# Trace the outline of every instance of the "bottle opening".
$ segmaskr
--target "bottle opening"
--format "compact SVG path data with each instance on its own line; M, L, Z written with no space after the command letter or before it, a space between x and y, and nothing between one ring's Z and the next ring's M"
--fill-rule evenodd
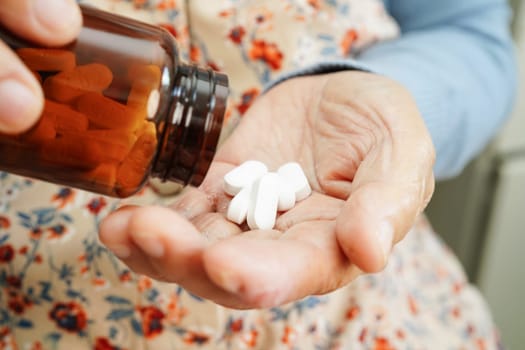
M172 96L173 100L168 118L165 122L161 149L153 168L153 175L158 177L165 181L173 181L184 185L188 184L198 186L203 180L214 156L221 131L229 90L227 77L210 69L205 69L192 65L179 65Z

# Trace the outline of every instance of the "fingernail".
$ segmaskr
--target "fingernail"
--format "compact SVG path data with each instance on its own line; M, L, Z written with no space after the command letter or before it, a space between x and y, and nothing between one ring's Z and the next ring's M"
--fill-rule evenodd
M112 213L108 217L104 218L101 224L101 228L103 228L102 233L109 238L115 237L113 233L118 232L119 234L123 231L127 229L132 214L132 210L123 210L119 209ZM106 241L109 242L109 240Z
M134 236L134 240L136 245L145 253L149 256L153 258L160 258L164 256L164 250L165 252L164 246L160 240L151 236L147 234L139 234Z
M17 80L11 79L0 81L0 131L10 133L22 131L24 125L30 126L28 125L35 120L27 121L26 118L29 114L36 114L37 105L35 102L38 97L35 94L29 87Z
M393 242L394 232L392 225L387 221L380 224L378 235L379 242L384 258L385 263L386 263L390 254L392 247Z
M221 271L219 275L219 284L222 288L231 293L235 294L239 292L240 288L240 284L238 278L236 278L234 274L229 271Z
M73 1L63 0L33 0L33 6L34 12L39 22L46 28L59 29L66 28L77 22L79 17L78 10Z
M127 258L131 255L131 251L130 250L127 246L121 245L115 245L107 248L114 253L113 254L119 258L123 259Z

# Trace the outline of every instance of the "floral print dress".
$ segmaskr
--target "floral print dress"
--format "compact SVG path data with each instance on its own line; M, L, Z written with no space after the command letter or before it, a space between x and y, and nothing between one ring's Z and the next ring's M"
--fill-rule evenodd
M423 216L404 240L396 246L386 269L380 273L361 277L346 287L327 295L311 297L280 307L263 310L237 311L224 308L193 295L177 285L158 282L129 270L97 240L97 228L101 219L123 201L0 172L0 349L95 349L99 350L184 349L351 349L489 349L498 347L498 338L486 305L477 290L470 285L456 259L436 236ZM229 133L263 88L284 73L321 62L350 56L374 42L395 38L399 33L398 27L385 11L382 2L375 0L214 0L93 0L84 2L101 8L162 26L176 36L185 59L228 72L232 85L225 135ZM145 204L170 202L174 197L160 195L148 186L138 195L123 202Z

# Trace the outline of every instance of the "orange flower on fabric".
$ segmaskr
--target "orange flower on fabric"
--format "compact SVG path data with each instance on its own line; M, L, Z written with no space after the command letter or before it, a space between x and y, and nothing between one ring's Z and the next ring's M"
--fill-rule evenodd
M57 202L58 206L58 208L64 208L67 204L72 202L75 196L75 192L72 188L64 187L59 189L58 193L54 194L51 200L53 202Z
M249 52L249 57L253 60L259 60L265 62L270 68L274 70L278 70L281 68L284 55L279 49L275 43L269 43L263 40L257 39L252 41L252 45Z
M58 224L48 228L49 235L48 238L51 239L56 239L64 236L68 231L67 227L65 225L61 224Z
M73 333L77 333L84 330L87 326L88 319L86 313L80 304L73 302L57 302L54 306L49 313L49 317L54 321L59 328L67 331Z
M259 333L256 329L253 329L248 332L243 334L242 337L243 342L250 348L255 348L257 344L257 341Z
M19 315L23 314L26 309L27 308L32 306L34 304L28 298L15 292L11 292L8 301L8 308L14 313L18 315Z
M222 18L226 18L231 17L234 13L235 15L235 9L229 9L218 12L220 13L217 15Z
M172 324L179 324L184 317L188 314L188 310L184 307L183 308L180 304L179 298L177 294L173 294L170 298L170 300L166 308L167 309L167 313L166 317L168 321Z
M346 56L350 54L352 49L353 45L358 38L358 33L355 29L351 29L346 32L346 33L343 37L343 38L340 44L342 54Z
M138 309L142 317L142 330L145 337L149 339L153 338L161 334L164 328L163 323L165 316L164 312L154 306L145 306Z
M7 217L1 216L0 217L0 229L8 229L10 226L10 221Z
M188 344L196 344L201 345L206 343L210 340L210 336L207 335L202 333L188 331L184 337L184 342Z
M319 10L321 6L321 1L319 0L308 0L308 4L312 7L317 10Z
M233 28L232 28L228 36L230 40L234 43L238 45L241 44L242 40L244 37L246 33L245 28L241 26L237 26Z
M230 327L231 332L236 333L242 331L243 327L243 319L241 318L238 319L231 322Z
M356 318L359 315L360 311L359 307L357 306L353 306L347 310L346 315L346 319L348 320L352 320Z
M100 196L101 197L93 198L87 205L87 207L90 212L95 215L99 214L102 209L107 205L107 202L105 198Z
M260 93L259 89L255 88L253 88L246 90L242 95L240 101L240 103L236 105L238 112L242 115L247 111L254 101L255 99Z
M289 326L285 326L283 336L281 337L281 341L283 344L292 345L294 344L297 339L297 332L293 327Z
M133 0L133 4L135 8L141 8L146 6L148 2L148 0Z
M190 60L193 62L200 62L202 56L201 49L197 46L192 44L190 47L190 53L189 51Z
M131 272L128 270L124 270L126 271L121 272L119 276L119 280L122 282L128 282L132 280L133 278Z
M126 350L123 348L112 345L108 339L106 338L100 337L96 339L94 347L94 350Z
M390 343L388 339L380 337L375 339L374 350L395 350L395 349Z
M8 263L12 261L15 255L15 251L11 245L7 244L8 245L4 245L0 246L0 263Z
M42 236L43 232L41 228L39 227L35 227L30 230L30 238L36 240L40 239Z
M161 0L157 5L157 9L162 10L164 10L173 9L177 7L176 1L174 0Z

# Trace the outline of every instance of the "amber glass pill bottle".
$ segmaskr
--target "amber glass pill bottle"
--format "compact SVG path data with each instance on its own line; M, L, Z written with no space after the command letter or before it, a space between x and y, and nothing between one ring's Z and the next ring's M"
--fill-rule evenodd
M82 7L84 26L76 41L65 47L55 48L40 47L23 40L3 29L0 30L0 39L7 43L41 82L45 97L44 110L37 124L28 131L18 135L0 134L0 169L8 172L116 197L127 197L139 191L151 176L183 184L197 185L201 183L213 158L221 130L228 92L228 79L224 74L181 62L174 37L163 29L87 7Z

